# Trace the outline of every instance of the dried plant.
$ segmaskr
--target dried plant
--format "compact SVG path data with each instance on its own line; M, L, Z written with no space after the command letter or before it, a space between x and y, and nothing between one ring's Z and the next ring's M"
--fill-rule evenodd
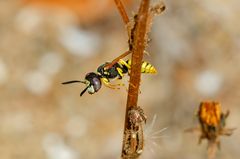
M199 109L197 114L199 121L200 124L200 128L193 128L185 130L188 132L199 131L201 134L199 140L199 144L201 144L201 141L204 139L208 140L208 158L211 159L215 158L215 154L218 147L220 150L220 141L219 137L223 135L228 136L232 135L232 134L234 130L233 128L225 128L226 124L226 119L229 115L230 112L228 111L224 114L221 110L221 105L219 102L211 101L205 101L200 103Z
M116 5L118 9L127 28L128 33L129 37L129 50L122 55L126 55L132 52L132 60L129 86L127 103L126 110L124 132L124 136L122 150L122 158L127 159L134 159L139 157L143 150L144 143L143 133L142 122L147 120L142 109L138 105L137 100L138 102L138 98L141 76L141 67L143 59L143 55L147 46L148 36L151 27L153 16L162 12L165 8L164 4L153 6L155 7L150 7L150 0L142 0L137 14L134 16L131 22L128 17L121 1L119 0L115 0Z

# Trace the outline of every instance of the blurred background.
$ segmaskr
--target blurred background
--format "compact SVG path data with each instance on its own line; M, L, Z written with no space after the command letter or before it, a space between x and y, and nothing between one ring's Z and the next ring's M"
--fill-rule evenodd
M123 132L127 93L125 88L114 90L104 87L95 95L84 94L80 99L79 94L86 86L80 84L60 85L65 81L77 79L84 79L86 73L96 70L99 65L116 57L128 49L127 42L128 38L124 24L112 0L0 0L0 126L0 145L1 159L107 159L120 158ZM142 159L175 159L179 158L190 159L199 159L206 158L206 140L200 147L197 143L199 134L184 134L184 129L199 125L194 115L201 100L215 100L222 103L222 108L224 112L229 109L231 113L227 121L227 127L238 127L240 123L240 84L240 52L240 23L239 19L240 9L240 0L211 0L193 1L189 0L181 1L165 0L167 10L160 16L155 19L150 37L151 41L147 50L151 56L145 55L144 59L152 63L158 70L158 75L143 75L139 100L139 105L143 107L148 118L145 128L146 143ZM232 136L221 138L221 151L217 152L217 159L235 159L239 157L240 134L237 129ZM136 13L140 1L123 0L129 15ZM127 85L128 77L123 80ZM152 0L153 4L159 1Z

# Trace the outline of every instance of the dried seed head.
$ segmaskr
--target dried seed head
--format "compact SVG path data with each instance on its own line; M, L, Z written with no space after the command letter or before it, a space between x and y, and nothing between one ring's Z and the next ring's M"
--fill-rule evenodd
M225 128L226 123L226 119L229 115L229 111L225 112L224 114L221 110L221 105L219 102L213 101L204 101L200 103L200 104L198 112L198 117L201 127L202 128L191 128L184 131L189 132L199 131L201 134L199 138L199 145L203 139L207 139L208 143L208 159L212 159L215 157L215 153L218 147L219 149L220 147L220 137L221 135L230 136L236 128Z
M198 116L201 127L201 135L199 139L199 142L200 144L202 139L207 139L208 141L208 157L209 159L213 159L215 157L215 153L217 148L220 148L220 136L223 135L230 135L233 133L234 129L225 128L226 123L226 118L227 118L229 114L229 110L225 113L224 114L221 110L221 106L219 102L211 101L205 101L200 103L199 111L198 112Z
M221 107L220 103L212 101L204 101L206 102L201 102L199 109L199 110L198 114L200 122L207 125L208 126L216 127L220 125L221 115Z
M144 113L142 108L138 107L136 108L132 108L132 109L128 111L129 122L133 125L139 124L143 122L143 120L146 124L146 120L147 118Z

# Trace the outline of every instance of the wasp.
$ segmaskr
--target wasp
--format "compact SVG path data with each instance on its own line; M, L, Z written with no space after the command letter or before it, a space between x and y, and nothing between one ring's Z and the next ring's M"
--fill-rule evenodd
M80 96L82 96L87 90L89 94L93 94L99 91L102 85L102 83L106 86L115 90L117 85L115 85L111 84L110 81L117 78L118 79L122 79L125 74L129 74L131 69L131 60L125 60L117 58L111 62L107 62L103 64L98 67L96 72L91 72L86 74L85 78L86 79L82 81L80 80L73 80L61 83L63 84L80 83L82 83L86 85L86 87L80 94ZM143 61L142 63L141 72L144 73L152 74L157 73L157 72L154 66L153 67L150 63Z

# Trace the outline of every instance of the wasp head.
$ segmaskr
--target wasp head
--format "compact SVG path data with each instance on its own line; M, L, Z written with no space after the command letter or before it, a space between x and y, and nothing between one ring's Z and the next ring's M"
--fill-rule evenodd
M86 87L88 91L89 94L93 94L98 91L101 87L101 77L97 74L93 72L89 73L85 76L85 79L87 83L87 87ZM85 91L83 90L80 95L81 97L82 95Z
M83 81L74 80L61 83L64 84L76 83L78 82L83 83L87 86L86 87L80 94L81 97L87 90L89 94L93 94L98 91L101 87L101 77L97 74L93 72L88 73L85 77L85 80Z

